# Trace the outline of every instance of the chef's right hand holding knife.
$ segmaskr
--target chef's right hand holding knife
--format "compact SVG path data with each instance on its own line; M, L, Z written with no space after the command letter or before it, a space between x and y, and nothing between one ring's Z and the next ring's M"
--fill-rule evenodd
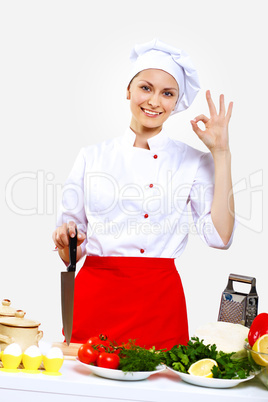
M76 233L76 229L77 231L77 262L82 256L82 254L81 247L79 247L83 242L85 240L86 236L85 234L77 230L77 226L76 226L75 222L71 221L69 223L65 223L56 229L53 233L52 237L56 247L57 247L59 254L63 261L64 261L69 264L69 236L74 237Z

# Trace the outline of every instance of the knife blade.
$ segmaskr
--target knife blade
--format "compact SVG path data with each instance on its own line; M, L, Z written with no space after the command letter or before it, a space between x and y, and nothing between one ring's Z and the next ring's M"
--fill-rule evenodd
M69 346L72 334L73 320L73 314L74 292L75 275L76 267L77 243L77 229L74 237L69 237L69 252L70 262L65 272L61 272L61 296L62 318L63 328L66 341L67 345Z

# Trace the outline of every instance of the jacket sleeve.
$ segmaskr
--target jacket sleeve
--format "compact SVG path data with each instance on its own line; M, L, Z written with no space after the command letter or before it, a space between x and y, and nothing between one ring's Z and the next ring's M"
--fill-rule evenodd
M214 192L214 162L211 153L203 153L200 159L200 163L190 193L191 210L196 229L202 240L210 247L222 249L228 249L232 243L235 229L237 225L236 220L234 226L233 231L228 243L224 244L213 223L211 216L211 208Z
M77 229L85 234L87 233L87 219L85 211L84 202L84 183L85 165L84 148L79 153L77 157L69 175L62 189L61 203L59 208L59 212L57 218L57 227L61 226L63 223L67 223L73 221L77 224ZM82 256L86 254L85 246L86 248L87 238L81 245L82 252Z

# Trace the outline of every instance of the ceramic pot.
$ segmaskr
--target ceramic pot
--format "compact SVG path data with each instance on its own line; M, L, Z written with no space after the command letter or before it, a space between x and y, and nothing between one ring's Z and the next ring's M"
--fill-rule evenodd
M2 305L0 307L0 317L4 317L2 316L9 317L14 317L16 309L12 308L10 305L11 305L11 301L8 299L3 299L2 301Z
M17 310L14 317L8 317L0 316L0 347L2 351L6 348L6 346L14 342L19 344L23 352L30 346L34 345L38 346L38 342L43 336L43 332L39 330L39 322L27 319L24 318L25 314L22 310Z

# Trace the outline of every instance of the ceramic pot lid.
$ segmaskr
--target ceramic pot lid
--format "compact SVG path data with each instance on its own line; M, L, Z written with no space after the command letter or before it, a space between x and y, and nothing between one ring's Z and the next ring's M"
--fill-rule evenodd
M15 316L15 312L16 310L9 305L11 305L11 301L9 299L5 299L3 300L2 301L2 305L0 307L0 317L2 316L9 317L13 317Z
M24 318L25 312L21 310L16 310L15 312L15 316L13 317L0 317L0 324L1 324L13 327L27 328L31 328L38 327L40 324L40 322L32 320L26 319Z

